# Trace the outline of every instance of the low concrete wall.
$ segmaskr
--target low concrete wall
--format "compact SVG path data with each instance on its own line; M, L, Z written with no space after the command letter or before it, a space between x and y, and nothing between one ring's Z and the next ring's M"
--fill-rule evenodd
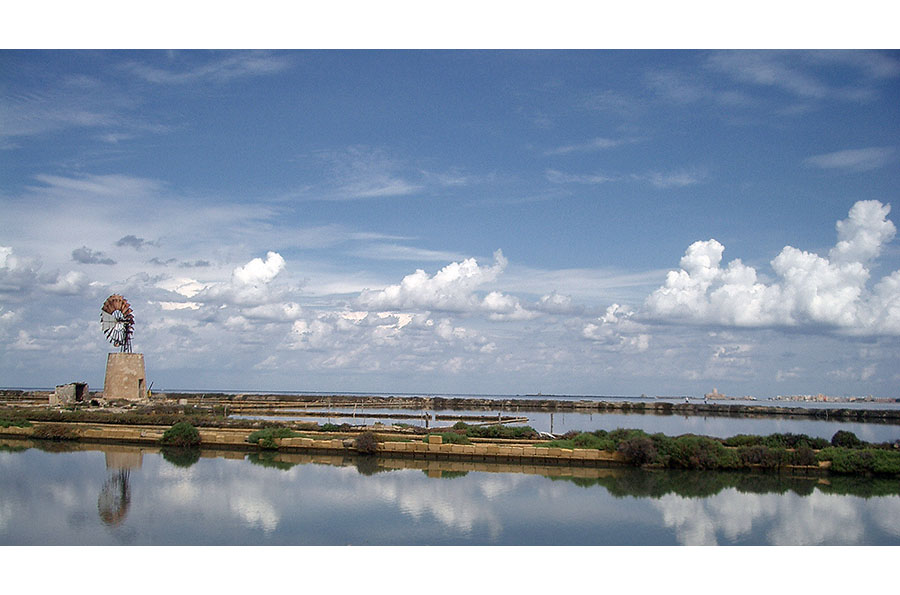
M520 465L552 465L602 467L629 465L621 454L594 449L577 449L540 447L535 445L508 445L492 443L463 444L443 444L441 436L430 435L428 443L420 440L379 442L376 455L380 457L412 459L512 463ZM157 446L166 428L158 426L131 426L108 424L34 422L32 427L0 427L0 435L29 439L40 425L64 425L80 440L85 442L139 444ZM328 438L290 437L273 439L278 447L278 454L305 453L331 453L340 457L357 454L355 448L347 444L347 438ZM253 429L199 428L202 449L218 449L236 451L260 451L257 446L246 441ZM826 470L830 465L829 461L819 463L818 469ZM814 470L816 467L796 467L805 470Z
M542 448L535 446L484 444L459 445L455 444L443 444L441 437L431 435L428 444L420 440L405 442L384 441L378 443L377 455L386 457L397 456L402 457L485 461L490 460L531 460L542 463L577 464L623 464L624 460L619 454L593 449ZM66 423L67 427L78 439L91 442L158 444L166 428L155 426L132 426L109 424L92 424ZM281 452L326 451L355 454L355 449L345 444L345 438L326 438L289 437L274 440ZM202 447L256 450L257 446L246 442L252 429L199 428ZM0 428L0 434L29 438L40 425L59 425L58 423L34 422L32 427L23 428L17 427Z
M595 449L581 449L551 448L532 446L507 446L492 444L471 444L467 445L413 442L379 442L378 454L389 456L393 455L408 456L415 458L443 458L485 460L489 459L510 460L532 460L548 463L583 464L625 464L625 459L618 453L611 453Z
M581 449L549 448L534 446L488 444L443 444L440 436L430 435L428 443L420 441L389 441L379 442L377 452L379 456L394 456L429 459L483 460L532 460L544 463L575 464L625 464L625 459L618 453L611 453L594 449ZM354 450L344 446L342 439L324 439L320 440L298 437L275 439L280 451L305 450Z

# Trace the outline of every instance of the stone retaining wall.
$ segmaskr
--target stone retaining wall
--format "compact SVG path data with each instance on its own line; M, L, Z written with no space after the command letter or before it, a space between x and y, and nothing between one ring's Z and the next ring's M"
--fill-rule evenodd
M506 445L486 443L464 445L454 444L443 444L441 436L431 435L428 443L420 441L386 441L378 443L377 455L387 457L395 456L406 458L472 460L479 461L492 460L515 461L531 460L543 464L624 464L621 454L591 449L542 448L526 445ZM65 425L78 439L90 442L157 444L166 429L158 426L132 426L70 423ZM281 452L328 451L355 454L355 448L344 438L326 438L289 437L274 440ZM202 448L222 448L248 450L256 450L257 446L247 442L251 429L199 428ZM50 424L34 422L32 427L16 427L0 428L0 434L26 438L31 437L37 427Z
M375 455L386 458L511 463L522 465L553 465L599 467L629 465L621 454L595 449L578 449L538 447L534 445L485 443L469 444L444 444L440 435L429 435L427 443L420 440L410 441L380 441ZM166 428L155 426L133 426L94 424L33 422L33 427L0 427L0 434L20 438L30 438L38 426L45 425L65 425L80 441L102 443L125 443L157 446ZM357 454L350 438L327 438L289 437L274 439L280 453L304 453L343 456ZM257 446L246 441L252 429L199 428L202 448L236 451L261 451ZM830 461L820 462L818 468L828 469ZM803 469L814 470L815 466Z
M601 463L625 464L625 459L618 453L611 453L594 449L545 448L533 446L524 446L488 444L443 444L440 436L431 435L428 443L417 441L404 442L396 441L379 442L377 452L381 456L396 456L416 458L443 458L480 460L493 459L511 460L530 459L543 462L572 464ZM280 450L347 450L342 439L319 440L299 437L274 439Z

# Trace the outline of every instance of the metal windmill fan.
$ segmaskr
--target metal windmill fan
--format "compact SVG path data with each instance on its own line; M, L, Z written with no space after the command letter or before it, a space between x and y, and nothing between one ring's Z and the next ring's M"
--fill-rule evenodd
M127 300L122 295L114 294L107 298L101 309L101 328L109 341L116 347L121 347L121 351L129 353L132 351L131 343L134 321L132 310Z

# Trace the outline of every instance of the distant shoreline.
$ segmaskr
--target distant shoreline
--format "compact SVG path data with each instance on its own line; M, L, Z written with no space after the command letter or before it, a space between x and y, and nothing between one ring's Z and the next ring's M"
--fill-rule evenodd
M690 395L576 395L549 393L506 394L426 392L330 391L287 391L243 390L160 388L153 392L160 394L182 397L205 395L225 398L238 396L312 398L391 398L450 399L485 399L495 401L521 400L525 401L546 400L565 402L620 402L644 403L663 402L705 402L747 404L767 406L777 403L801 403L807 406L819 406L823 407L848 405L861 406L895 405L900 408L900 397L805 395L779 395L771 397L735 396L720 394L700 396ZM54 387L0 387L0 401L4 396L49 394L54 391Z
M206 406L224 405L233 413L251 410L258 414L261 410L289 407L326 407L343 406L422 410L460 410L513 412L517 411L574 412L580 413L605 412L660 415L742 417L800 417L828 420L900 424L900 407L875 408L871 402L864 407L849 407L785 406L773 404L745 404L726 401L694 402L680 402L664 399L604 401L587 399L569 400L558 398L516 398L392 396L352 395L324 395L320 396L285 394L167 392L154 394L149 402L176 402L183 404ZM0 403L15 406L49 406L50 391L35 392L0 390ZM102 393L93 392L88 395L85 405L95 402L102 405Z

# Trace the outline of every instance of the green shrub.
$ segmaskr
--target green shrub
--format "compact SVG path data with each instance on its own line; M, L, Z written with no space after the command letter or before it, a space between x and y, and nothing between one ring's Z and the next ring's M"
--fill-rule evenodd
M326 423L324 424L320 424L319 428L323 431L328 432L345 432L350 430L351 428L350 424L346 423L340 424Z
M761 445L747 446L738 448L738 454L741 464L748 467L756 466L760 466L767 469L776 469L789 462L790 458L789 454L784 448L772 448L759 444Z
M606 437L605 432L603 436L598 436L594 433L578 433L572 440L576 448L591 449L606 450L612 452L616 450L617 446L614 441Z
M834 435L831 440L831 445L836 447L851 448L859 448L863 443L854 433L849 431L839 430Z
M246 440L251 444L256 443L260 448L267 449L277 449L278 445L275 441L276 438L284 438L298 435L289 428L281 427L275 428L266 428L252 432Z
M607 434L607 437L617 444L635 438L650 437L647 433L642 430L636 429L623 429L619 428Z
M796 434L786 433L780 435L781 439L781 447L789 449L798 449L804 447L815 449L821 449L829 446L829 441L822 438L814 438L804 434Z
M667 450L664 454L667 466L681 467L687 469L729 469L741 467L741 462L736 452L727 448L720 441L707 437L688 434L674 438L665 445Z
M29 421L22 419L0 419L0 427L6 428L9 427L31 427L32 425Z
M166 430L160 440L160 443L167 446L184 447L194 447L199 446L201 441L199 431L190 423L186 421L179 421Z
M356 451L362 454L374 454L377 450L377 442L376 435L370 431L364 431L356 439Z
M637 437L624 441L618 445L617 451L623 455L628 462L634 465L642 465L655 462L658 454L652 439L648 437Z
M828 440L821 438L811 438L807 446L814 450L820 450L826 448L831 444Z
M775 433L764 437L762 437L760 443L764 446L770 449L775 449L792 448L796 440L793 434L788 434Z
M502 425L480 426L468 426L459 429L465 429L465 435L469 437L503 439L535 439L539 437L539 433L533 428L529 426L508 426ZM455 424L454 428L457 429Z
M615 452L620 444L628 439L646 437L648 435L640 430L623 430L619 429L612 432L601 430L590 432L584 432L572 431L568 432L561 437L536 446L541 447L595 449Z
M761 445L770 448L795 449L802 447L807 447L815 449L827 448L830 444L827 440L820 438L814 438L804 434L780 433L775 433L767 436L743 435L736 435L723 440L723 444L730 447L754 446Z
M717 449L717 456L719 468L727 470L739 469L741 466L740 458L736 449L729 449L720 444L720 448Z
M543 443L539 443L534 445L535 447L540 448L564 448L571 449L578 448L572 439L555 439Z
M817 459L813 449L808 446L801 446L791 453L790 464L794 465L809 466L813 466L817 465Z
M831 460L831 470L837 473L854 474L868 473L889 475L900 474L900 452L889 451L880 449L850 449L834 447L822 450L818 455L819 460Z
M36 439L57 441L70 440L77 440L79 435L67 426L62 424L41 424L35 428L32 434L32 438Z
M755 446L760 444L762 440L761 436L739 434L723 440L723 445L730 447Z
M435 433L427 435L423 440L424 442L428 443L428 436L434 435L441 436L443 444L471 444L471 442L466 435L453 432L444 432L442 433Z

